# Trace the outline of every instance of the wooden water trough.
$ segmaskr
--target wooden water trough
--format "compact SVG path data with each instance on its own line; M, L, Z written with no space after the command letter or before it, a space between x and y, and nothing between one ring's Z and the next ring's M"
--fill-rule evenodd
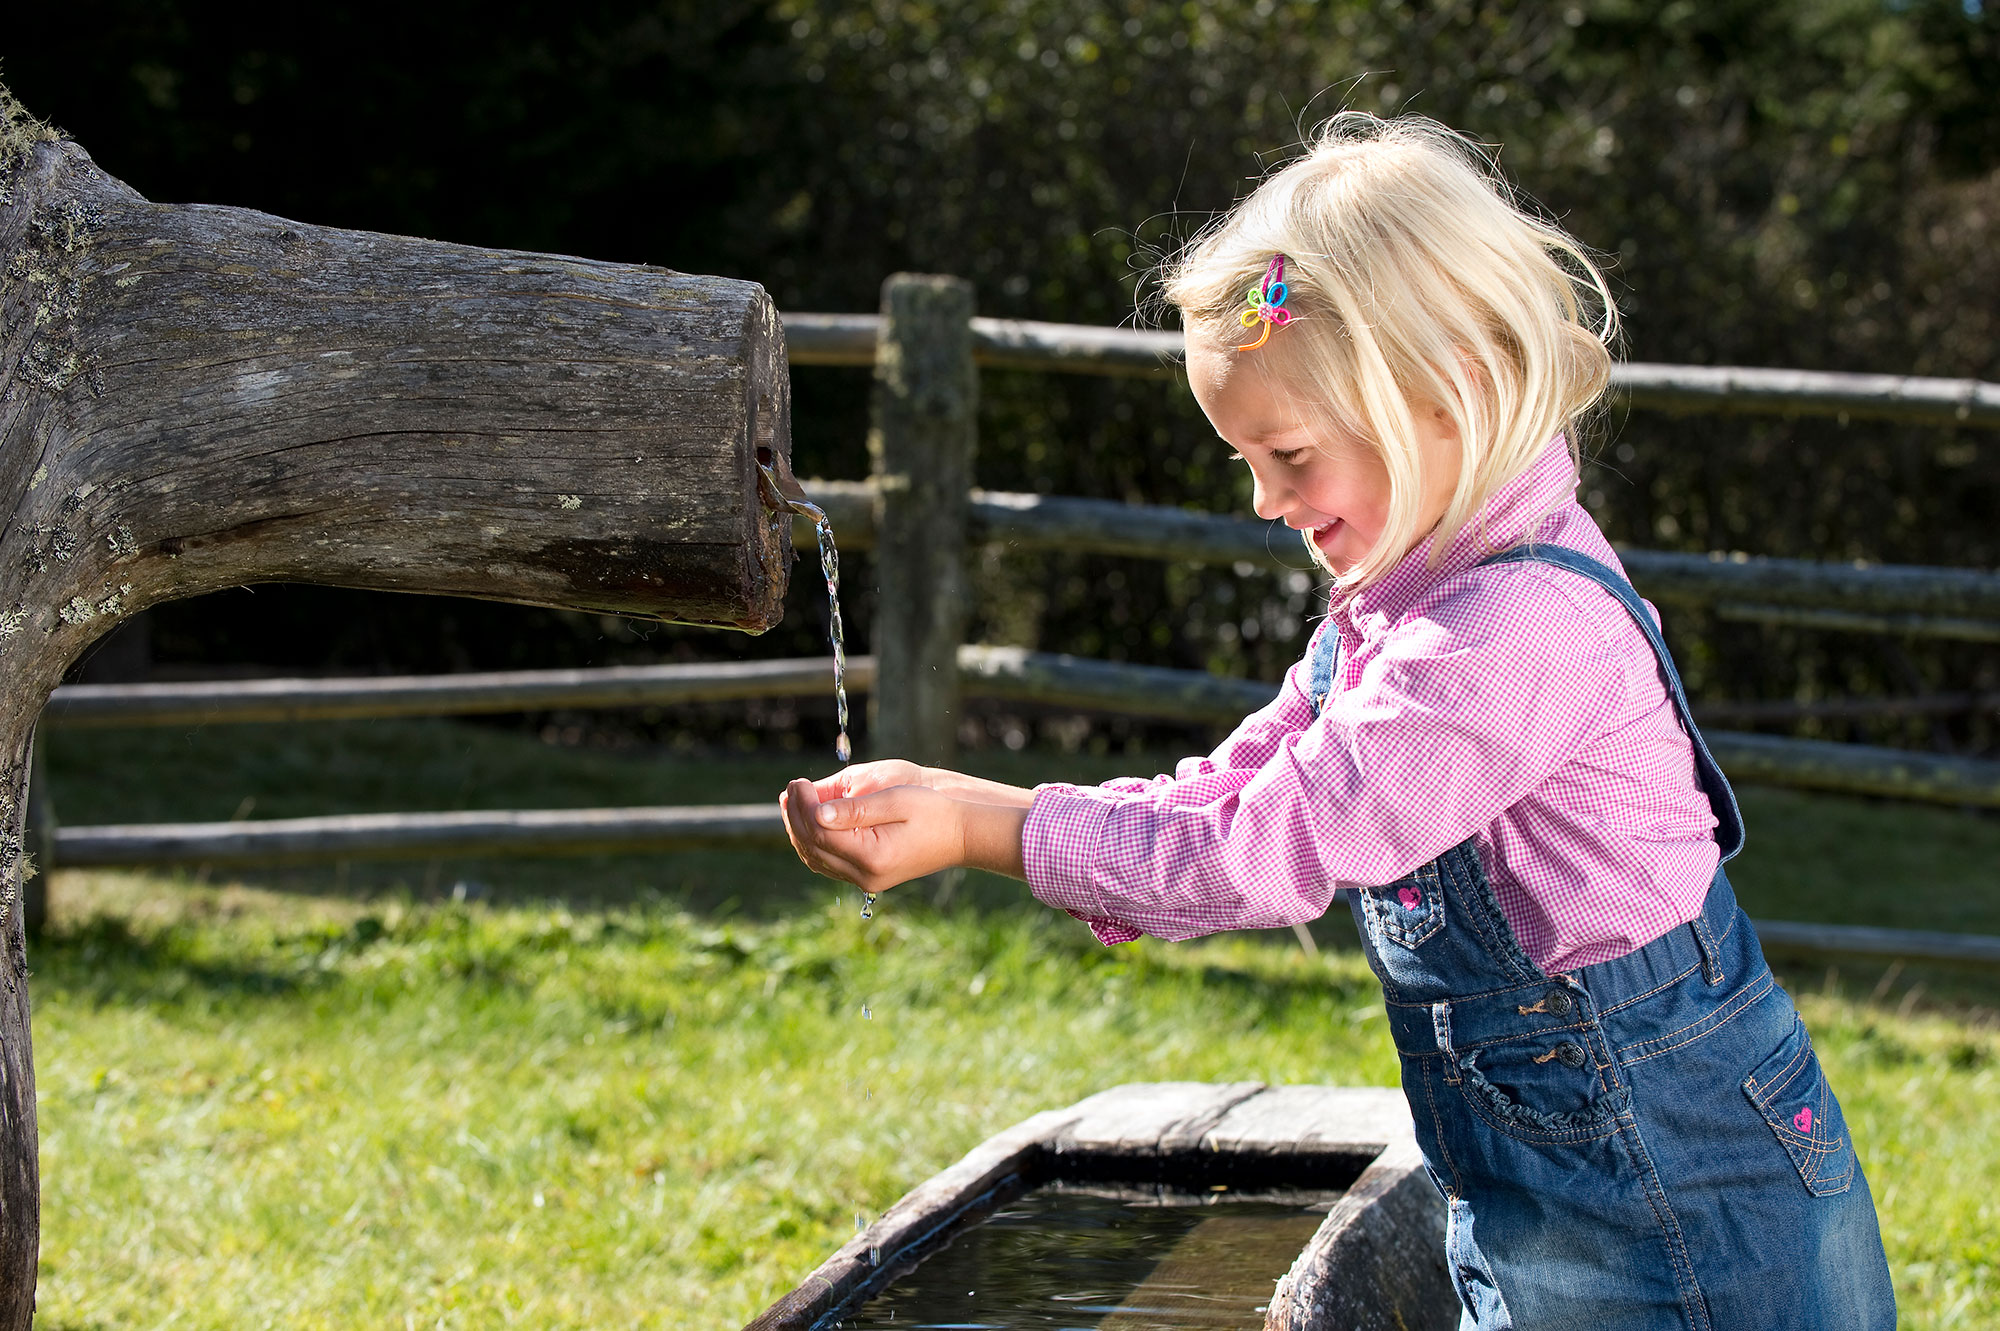
M950 1167L914 1188L746 1327L745 1331L826 1331L1006 1204L1047 1183L1120 1184L1194 1191L1222 1188L1343 1189L1273 1292L1264 1316L1267 1331L1444 1331L1458 1325L1458 1306L1444 1259L1445 1206L1422 1166L1404 1097L1390 1089L1224 1083L1167 1082L1121 1084L1065 1108L1040 1113L989 1139Z

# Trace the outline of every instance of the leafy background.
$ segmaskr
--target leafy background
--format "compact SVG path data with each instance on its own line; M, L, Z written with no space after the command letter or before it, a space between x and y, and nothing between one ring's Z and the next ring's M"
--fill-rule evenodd
M1293 150L1315 122L1342 106L1430 114L1496 145L1509 176L1609 261L1627 318L1630 359L2000 378L2000 98L2000 14L1976 0L1580 0L1572 4L1063 0L650 0L257 7L109 0L85 24L52 7L10 19L0 78L150 198L240 204L314 222L656 264L757 279L786 310L872 310L883 275L907 268L968 276L984 313L1106 324L1141 318L1156 259ZM1999 564L2000 450L1990 433L1868 424L1630 413L1601 423L1583 495L1616 541L1670 548L1978 566ZM786 626L759 641L502 606L289 587L234 592L160 609L149 628L155 669L431 670L819 652L824 611L800 576ZM1306 578L1082 557L1024 558L988 550L978 562L979 639L1274 678L1295 655L1322 601ZM982 485L1242 511L1246 491L1181 386L992 372L984 376L978 477ZM2000 687L1994 654L1970 646L1777 630L1675 612L1669 625L1698 696L1767 698ZM564 723L561 734L817 745L830 709L812 701ZM867 378L848 370L798 371L796 456L804 474L861 475ZM1802 725L1809 732L1976 752L1996 746L1990 717ZM1160 740L1140 726L986 714L966 739ZM871 571L850 559L851 619L865 645Z

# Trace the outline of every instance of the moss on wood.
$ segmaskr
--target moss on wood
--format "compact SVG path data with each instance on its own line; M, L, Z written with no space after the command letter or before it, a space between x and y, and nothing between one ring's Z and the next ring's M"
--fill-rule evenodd
M35 117L18 101L4 84L0 84L0 205L11 203L11 178L17 169L29 159L36 145L47 142L55 142L65 137L60 131Z

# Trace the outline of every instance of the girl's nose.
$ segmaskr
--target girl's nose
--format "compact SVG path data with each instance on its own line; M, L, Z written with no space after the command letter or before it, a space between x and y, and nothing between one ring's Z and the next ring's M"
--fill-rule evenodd
M1263 475L1253 469L1253 510L1259 517L1268 521L1283 518L1289 493L1281 486L1268 485Z

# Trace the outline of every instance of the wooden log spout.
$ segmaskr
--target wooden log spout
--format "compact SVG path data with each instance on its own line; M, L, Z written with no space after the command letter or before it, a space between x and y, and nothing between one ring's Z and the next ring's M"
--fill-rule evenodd
M775 308L757 284L668 271L315 227L237 208L155 205L99 169L80 146L34 120L0 87L0 767L0 1331L29 1326L38 1240L37 1137L20 894L27 757L34 720L68 665L120 620L153 604L246 583L290 581L477 597L763 631L779 619L790 556L790 522L759 502L757 462L767 460L789 481L789 378Z

